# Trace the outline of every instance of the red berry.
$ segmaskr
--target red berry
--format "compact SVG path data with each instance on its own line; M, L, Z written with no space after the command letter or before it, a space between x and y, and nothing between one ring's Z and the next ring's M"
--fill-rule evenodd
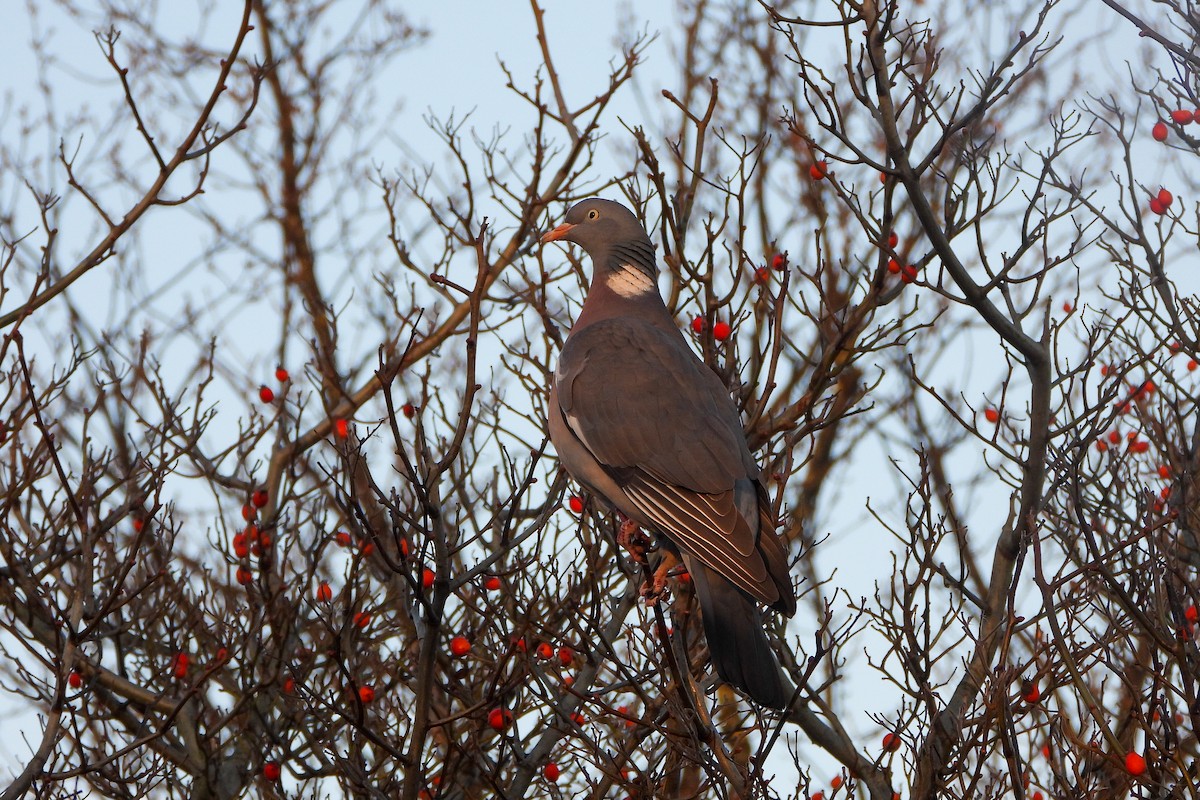
M1024 680L1022 686L1022 699L1029 704L1036 704L1040 699L1040 689L1034 681L1030 680Z
M1168 127L1164 122L1160 121L1152 127L1152 137L1157 141L1162 142L1168 137Z
M1106 377L1109 373L1110 369L1109 365L1101 365L1099 370L1101 375Z
M1074 309L1072 304L1069 302L1064 302L1062 307L1064 312L1068 314L1072 313Z
M553 657L554 653L553 647L549 643L543 642L537 646L537 655L544 660L548 660Z
M581 726L585 725L587 721L585 716L580 712L576 711L571 714L570 718L576 725Z
M1164 188L1160 188L1157 198L1160 204L1165 208L1169 208L1173 202L1173 194L1168 190Z
M248 568L243 566L238 568L236 572L236 580L241 585L247 585L253 581L253 572Z
M352 537L348 532L340 531L335 536L335 541L340 545L344 547L349 547L352 542Z
M359 611L354 615L353 622L356 627L360 629L364 629L369 625L372 618L370 613L363 611Z
M893 231L889 233L887 241L890 248L896 248L898 244L899 239L897 233Z
M466 637L460 636L454 636L450 643L450 651L453 656L460 658L468 654L471 649L471 643Z
M1185 619L1190 623L1196 623L1200 618L1200 612L1198 610L1196 605L1190 605L1185 611Z
M262 773L264 778L269 781L274 782L279 780L281 776L281 768L279 764L273 761L268 761L263 764Z
M347 420L339 418L334 423L334 432L336 437L340 439L344 439L348 437L349 428Z
M250 502L242 505L242 516L245 521L251 521L256 515L256 511Z
M269 495L266 489L258 489L253 494L251 499L253 504L256 508L262 508L266 506L269 499Z
M1171 112L1171 117L1174 122L1180 125L1186 125L1190 123L1195 119L1192 111L1185 109L1180 109Z
M787 255L783 253L776 253L772 259L772 268L778 271L782 271L786 269L788 261Z
M259 397L262 402L268 404L272 402L275 398L274 392L269 387L262 385L259 389Z
M1196 360L1191 359L1187 362L1186 368L1189 372L1197 369L1198 364Z
M295 687L295 681L293 677L289 677L285 679L283 686L283 691L288 694L293 694Z
M705 320L702 316L697 316L692 320L691 327L694 333L699 334L703 333L706 327Z
M1043 800L1043 794L1039 791L1035 790L1031 796L1031 800Z
M837 775L831 780L830 784L832 789L836 790L842 786L843 780L841 776Z
M558 656L560 663L564 666L570 666L574 659L574 651L569 647L561 647L558 651Z
M318 586L315 593L316 599L320 602L329 602L332 598L333 592L328 582L322 581Z
M422 574L422 586L425 590L431 588L435 582L436 576L435 572L429 568L424 568Z
M1149 450L1150 443L1146 441L1135 441L1130 446L1131 451L1138 454L1145 453Z
M488 719L488 723L490 727L497 731L503 731L509 727L513 720L513 715L508 709L494 708L489 712Z
M1121 436L1118 430L1112 430L1108 435L1109 441L1113 444L1119 444L1121 440Z
M375 691L372 686L367 685L359 688L358 691L358 697L363 704L370 704L375 698Z
M405 417L411 419L415 416L416 411L414 405L411 403L405 403L402 407L402 412Z
M899 274L901 270L901 265L894 259L889 259L887 266L889 273L894 274Z
M546 779L551 782L557 782L561 774L558 765L553 762L549 762L544 768L543 773Z
M224 647L220 647L216 652L215 657L216 662L224 662L228 657L228 650Z
M1096 441L1096 449L1101 452L1105 452L1108 448L1107 443L1102 439Z
M277 367L275 371L275 376L278 381L282 383L288 381L290 376L287 370L282 367Z
M1164 464L1158 468L1158 475L1163 479L1170 479L1171 475L1171 471L1169 466Z
M1048 742L1043 745L1041 749L1042 757L1049 759L1051 756L1051 749Z
M1149 207L1150 211L1157 215L1164 215L1166 208L1156 196L1149 201Z
M716 322L713 327L713 332L714 338L720 341L725 341L731 334L732 330L730 324L723 322Z
M894 752L900 748L902 743L900 737L896 734L892 732L888 732L883 738L882 745L884 750L888 752Z
M484 582L484 588L488 591L497 591L501 589L502 585L501 579L497 576L488 576Z
M997 409L993 408L987 408L984 413L985 419L991 423L996 423L1000 420L1000 415Z
M249 546L247 542L246 533L242 532L234 535L232 542L233 551L238 558L246 558L249 554Z
M571 511L576 514L582 514L584 507L584 501L578 496L573 495L569 498L569 502L568 504Z
M813 180L820 180L826 177L828 168L826 160L817 160L810 168L810 175Z
M1165 486L1160 491L1160 496L1163 500L1167 500L1171 493L1171 486Z
M770 278L770 271L765 267L760 267L755 269L755 276L754 278L755 282L761 285L769 282Z
M136 533L141 533L144 527L145 523L144 518L140 517L135 517L132 524L134 529Z
M76 671L72 671L68 677L68 683L71 688L78 689L82 686L82 677L80 673Z
M901 279L904 284L911 284L916 280L917 274L917 268L913 265L905 265L901 270Z
M1145 773L1146 769L1146 762L1143 756L1132 751L1125 756L1125 766L1128 772L1134 776L1139 776Z
M189 666L190 658L186 653L179 653L174 658L172 667L174 676L178 679L182 679L186 678Z

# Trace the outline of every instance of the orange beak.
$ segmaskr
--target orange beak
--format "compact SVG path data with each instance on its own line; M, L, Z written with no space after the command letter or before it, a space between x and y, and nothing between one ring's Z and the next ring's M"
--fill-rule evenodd
M569 223L564 223L541 236L540 241L543 244L559 240L564 239L576 225Z

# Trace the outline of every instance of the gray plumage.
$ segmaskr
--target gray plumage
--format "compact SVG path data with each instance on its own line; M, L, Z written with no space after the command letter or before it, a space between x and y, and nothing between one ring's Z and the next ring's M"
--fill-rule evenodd
M745 438L737 408L723 383L693 352L663 303L654 279L657 271L654 247L637 218L620 203L590 198L571 207L563 224L543 236L542 242L562 240L578 243L593 259L592 283L576 323L563 346L550 393L547 428L564 467L580 483L640 525L659 533L681 556L693 579L712 660L719 675L762 705L782 709L791 697L764 631L758 602L791 616L797 607L785 549L776 532L769 501Z

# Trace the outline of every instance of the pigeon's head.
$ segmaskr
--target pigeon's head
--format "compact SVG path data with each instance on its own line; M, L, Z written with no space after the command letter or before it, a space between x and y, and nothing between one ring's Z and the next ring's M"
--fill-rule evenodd
M577 203L569 209L564 222L541 237L541 242L566 241L578 244L591 256L598 272L619 271L631 266L653 278L656 273L656 259L653 245L638 218L626 206L613 201L597 198L590 198Z

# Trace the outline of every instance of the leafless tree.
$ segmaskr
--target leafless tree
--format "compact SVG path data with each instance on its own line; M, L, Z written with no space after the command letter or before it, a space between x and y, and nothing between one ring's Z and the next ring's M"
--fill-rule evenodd
M30 3L38 105L11 109L0 131L0 458L0 649L6 699L29 720L0 797L661 797L1080 798L1197 796L1200 431L1195 400L1200 338L1191 277L1200 225L1189 198L1200 109L1198 17L1191 3L1041 0L1028 4L679 2L677 28L650 34L635 22L594 94L574 95L555 56L579 43L554 40L541 4L530 2L529 46L541 49L536 73L498 68L525 123L508 130L460 113L426 118L441 147L435 157L390 124L405 94L386 78L413 48L437 46L394 3L323 0L199 4L194 28L157 3ZM713 679L687 578L652 606L640 601L643 570L614 543L618 519L560 472L542 423L551 368L588 283L580 252L542 251L536 239L573 201L599 193L635 207L659 247L663 296L738 402L790 548L803 612L772 629L798 697L783 715L759 709ZM82 78L52 33L66 19L97 31L91 107L64 111L63 83ZM1103 39L1138 61L1110 55L1111 88L1089 82L1079 17L1111 20ZM677 75L651 76L642 59L652 47L672 47ZM639 125L613 110L625 98L641 100Z

